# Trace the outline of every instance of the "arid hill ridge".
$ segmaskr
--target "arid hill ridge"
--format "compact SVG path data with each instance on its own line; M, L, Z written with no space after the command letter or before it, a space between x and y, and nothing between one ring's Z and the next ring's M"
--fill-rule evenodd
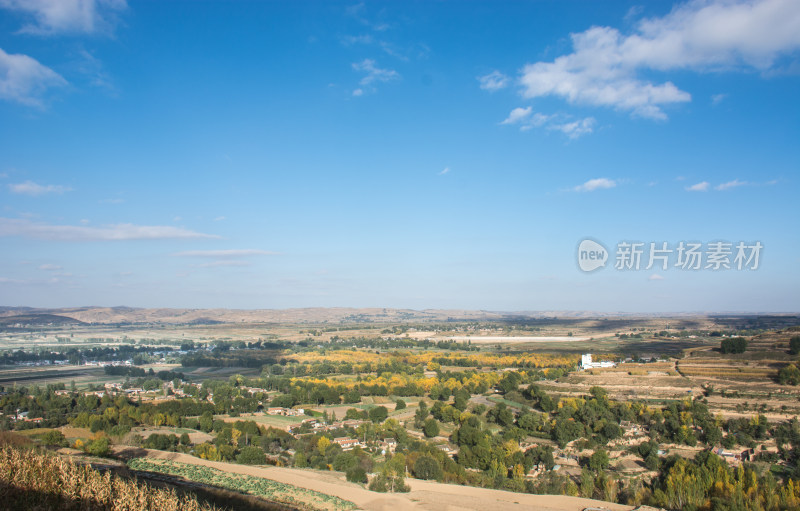
M609 313L589 311L528 311L512 312L453 309L428 309L424 310L381 308L300 308L278 309L231 309L147 308L90 306L69 308L41 308L0 306L0 318L8 318L17 316L56 315L72 318L80 322L98 324L144 324L148 323L167 324L262 323L382 323L448 321L487 321L552 318L570 319L617 318L691 317L714 316L708 312L659 314Z

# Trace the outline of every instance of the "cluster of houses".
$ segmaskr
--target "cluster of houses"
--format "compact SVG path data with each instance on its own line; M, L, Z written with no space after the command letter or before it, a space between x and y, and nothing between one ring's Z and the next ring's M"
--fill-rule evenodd
M349 419L341 421L337 421L330 424L325 424L313 418L309 418L304 420L299 424L291 426L287 429L290 433L294 433L301 429L305 425L310 426L313 431L318 432L332 431L346 427L356 428L362 424L368 423L371 421L356 419Z
M305 415L305 410L301 408L296 409L292 408L276 407L271 407L266 410L266 414L276 416L274 415L287 416L301 416Z
M11 414L9 417L12 422L28 422L38 424L40 424L45 420L41 417L37 417L33 418L29 417L29 412L25 411L24 412L17 408L16 413ZM3 412L0 412L0 415L3 415Z

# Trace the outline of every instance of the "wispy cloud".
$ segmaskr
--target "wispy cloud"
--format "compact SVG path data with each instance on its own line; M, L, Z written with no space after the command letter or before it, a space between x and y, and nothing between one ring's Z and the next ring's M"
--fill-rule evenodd
M510 78L499 71L496 70L484 76L477 77L481 89L493 92L504 88L510 83Z
M32 22L26 24L21 28L21 32L40 35L50 35L62 33L81 33L86 34L105 33L110 34L116 24L118 14L127 8L126 0L0 0L0 8L20 12L32 18Z
M222 250L195 250L178 252L171 255L181 257L194 257L217 258L228 258L245 257L263 255L278 255L277 252L254 249L226 249Z
M538 62L524 66L519 79L525 99L556 95L570 103L615 108L641 117L662 120L667 118L663 106L691 101L691 95L671 82L656 83L650 78L652 71L689 70L700 72L750 70L766 71L772 69L780 57L800 48L800 3L795 0L765 0L756 2L745 0L708 0L688 2L678 6L664 17L640 19L631 35L625 35L615 28L600 25L571 35L573 52L559 57L551 62Z
M102 199L98 201L99 203L110 204L120 204L125 202L125 200L121 198L105 198L107 199Z
M238 267L242 267L251 266L252 263L247 259L257 256L267 256L278 255L277 252L254 249L225 249L221 250L198 250L184 251L171 254L176 257L185 257L199 259L209 259L209 261L191 265L195 268Z
M589 117L577 120L570 120L568 116L560 115L548 115L537 112L533 112L532 107L518 107L513 109L508 116L499 124L506 125L518 125L521 131L526 131L536 127L545 127L549 130L558 131L566 135L571 139L576 139L582 136L593 132L596 121L593 117Z
M17 54L9 54L0 48L0 99L17 102L29 106L44 108L44 98L50 89L66 86L67 82L62 76L27 55Z
M251 263L247 261L237 260L219 260L215 261L193 265L194 267L199 268L227 267L242 267L251 266Z
M711 96L712 105L716 106L726 99L729 95L722 93L718 93L720 94L715 94Z
M751 185L752 184L746 181L740 181L739 179L735 179L725 183L720 184L715 187L715 190L724 191L732 189L738 187Z
M129 224L120 224L97 227L66 225L55 225L35 222L25 219L0 218L0 236L13 236L54 241L110 241L133 240L182 239L209 239L220 237L171 226L149 226Z
M571 139L576 139L582 136L593 132L596 121L593 117L589 117L571 122L551 124L548 129L559 131L565 134Z
M57 271L63 269L63 267L58 265L52 264L43 264L38 267L39 270L46 271Z
M443 170L438 173L438 175L444 175L450 172L451 171L450 167L445 167Z
M598 178L594 179L591 179L582 184L577 186L573 188L573 191L580 192L589 192L602 189L609 189L614 187L618 184L615 181L607 178Z
M664 277L658 274L653 274L648 277L648 280L653 281L659 281L664 280Z
M369 18L366 13L366 8L365 3L361 2L347 7L345 11L347 15L352 17L362 24L377 32L381 32L385 31L390 27L387 23L379 21L375 21Z
M688 191L697 192L703 192L708 191L710 184L710 183L706 181L703 181L687 187L684 188Z
M60 185L41 185L31 181L26 181L22 183L12 184L8 184L8 188L13 193L34 196L38 196L51 193L60 194L71 191L72 188Z
M374 40L372 36L368 34L365 34L356 36L348 35L341 38L342 44L349 46L359 44L371 44Z
M358 72L364 73L363 77L358 83L362 86L353 91L353 96L361 96L366 90L375 91L375 84L381 82L387 82L398 79L401 76L395 70L389 69L385 69L377 67L375 61L371 59L364 59L363 61L352 64L352 68Z

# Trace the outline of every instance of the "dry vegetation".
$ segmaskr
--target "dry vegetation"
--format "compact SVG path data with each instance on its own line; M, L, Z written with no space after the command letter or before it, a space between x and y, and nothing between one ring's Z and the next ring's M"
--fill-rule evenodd
M0 448L0 500L8 509L31 510L107 510L132 511L147 510L170 511L211 511L211 507L200 503L192 496L183 495L167 489L158 489L113 475L109 472L101 473L86 465L77 464L71 460L47 453L7 446Z

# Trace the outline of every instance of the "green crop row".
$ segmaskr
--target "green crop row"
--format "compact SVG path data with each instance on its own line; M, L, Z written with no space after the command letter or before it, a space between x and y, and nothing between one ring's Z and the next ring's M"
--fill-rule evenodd
M189 481L246 493L273 501L303 508L343 511L355 509L355 504L337 497L263 478L241 474L230 473L209 467L163 460L157 460L142 458L135 458L128 462L129 468L133 470L161 473L181 477Z

